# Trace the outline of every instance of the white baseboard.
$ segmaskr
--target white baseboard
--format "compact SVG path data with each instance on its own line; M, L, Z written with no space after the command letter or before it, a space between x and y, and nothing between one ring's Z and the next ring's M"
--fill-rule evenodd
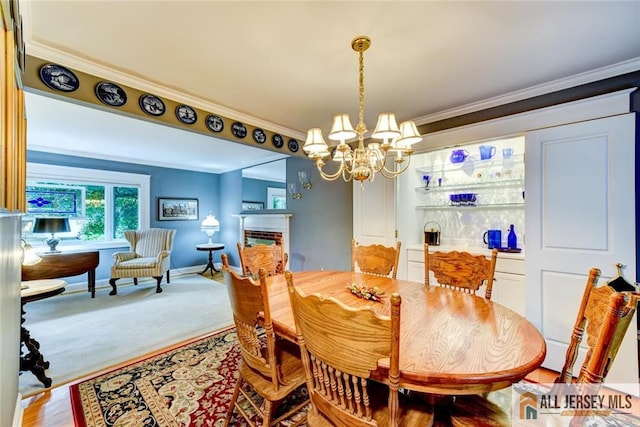
M17 398L12 424L12 427L22 427L22 422L24 409L21 404L22 398L22 397L21 393L18 393Z

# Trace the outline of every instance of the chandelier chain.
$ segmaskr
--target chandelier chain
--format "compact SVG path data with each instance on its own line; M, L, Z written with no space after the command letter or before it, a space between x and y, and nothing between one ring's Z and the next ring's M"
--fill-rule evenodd
M364 88L364 51L359 49L359 121L357 125L356 130L358 132L359 146L358 148L364 148L364 135L366 132L366 126L364 122L364 103L365 99Z

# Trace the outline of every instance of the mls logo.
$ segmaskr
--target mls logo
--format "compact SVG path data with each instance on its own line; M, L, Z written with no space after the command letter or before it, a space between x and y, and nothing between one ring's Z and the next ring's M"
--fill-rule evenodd
M537 395L530 392L526 392L520 395L519 410L519 415L520 419L528 419L537 420Z

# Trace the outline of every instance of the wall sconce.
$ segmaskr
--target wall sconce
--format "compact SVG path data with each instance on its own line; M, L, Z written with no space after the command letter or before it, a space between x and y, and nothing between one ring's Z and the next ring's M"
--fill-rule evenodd
M307 177L307 173L304 171L299 171L298 174L299 181L302 187L308 190L312 188L312 185L310 181L309 181Z
M36 254L34 249L26 240L22 239L22 244L23 256L22 265L26 265L29 266L34 265L42 261L42 258Z
M302 194L299 192L298 191L297 184L295 183L289 183L288 185L288 189L289 193L293 199L298 199L302 198Z

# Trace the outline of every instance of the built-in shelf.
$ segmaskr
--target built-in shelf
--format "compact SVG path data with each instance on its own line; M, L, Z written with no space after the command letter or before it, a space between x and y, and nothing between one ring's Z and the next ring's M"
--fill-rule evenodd
M468 184L459 184L435 186L423 187L416 187L416 191L424 193L428 193L451 192L459 190L469 190L491 188L491 189L520 187L524 186L524 179L512 179L510 180L504 180L486 181Z
M435 205L431 206L427 205L420 205L416 206L416 209L425 210L456 210L479 209L499 209L524 208L524 202L517 203L488 204L462 205Z

